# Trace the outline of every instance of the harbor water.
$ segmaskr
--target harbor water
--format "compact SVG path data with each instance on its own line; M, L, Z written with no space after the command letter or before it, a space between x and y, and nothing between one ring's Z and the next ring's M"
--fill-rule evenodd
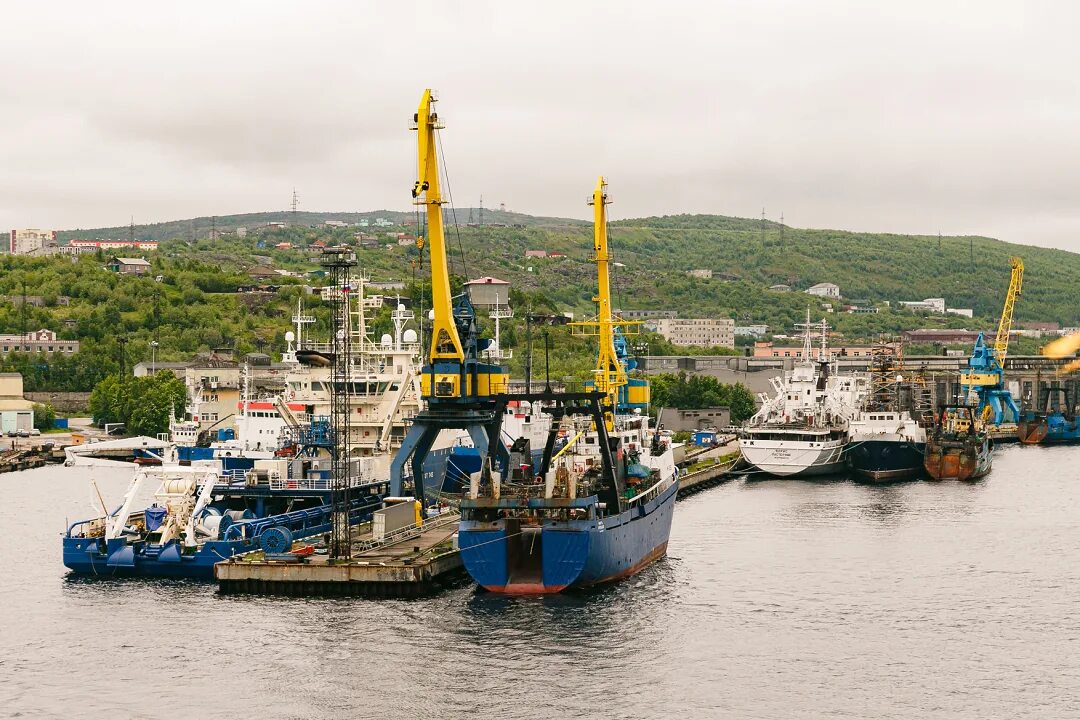
M991 475L973 484L914 482L876 487L842 479L790 480L738 479L678 502L667 558L625 582L590 592L538 598L506 598L461 586L425 600L303 599L219 596L213 584L69 578L59 559L63 523L93 515L87 471L53 467L2 475L0 611L0 717L59 718L222 717L303 718L1076 718L1080 707L1080 448L1000 447ZM115 507L130 472L111 470L93 473L106 500Z

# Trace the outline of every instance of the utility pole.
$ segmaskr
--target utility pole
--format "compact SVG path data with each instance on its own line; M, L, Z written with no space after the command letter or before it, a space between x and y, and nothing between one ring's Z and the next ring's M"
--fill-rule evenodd
M765 207L762 208L760 225L761 237L762 244L764 245L766 232L765 225Z
M479 225L482 229L483 225L483 198L481 194L479 205Z
M121 336L117 338L119 350L120 377L122 382L125 376L126 363L125 350L127 339L126 337Z
M135 228L133 219L133 215L130 220L129 231L129 240L132 244L133 248L135 241Z
M780 222L779 235L780 245L783 246L784 242L784 230L785 228L783 211L780 216Z

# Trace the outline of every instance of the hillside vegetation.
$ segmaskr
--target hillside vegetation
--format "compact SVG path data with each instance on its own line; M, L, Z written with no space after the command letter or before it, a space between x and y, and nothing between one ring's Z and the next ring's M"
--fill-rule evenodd
M137 239L160 239L160 250L146 254L153 264L151 277L118 276L103 268L107 256L32 258L0 257L0 332L13 333L45 327L84 344L77 357L39 358L10 355L2 369L23 371L29 389L87 389L120 366L151 358L151 340L158 343L157 360L183 360L216 347L280 354L293 309L300 298L319 321L312 332L326 336L328 309L300 286L320 284L318 243L354 245L361 267L372 280L405 280L404 294L427 308L427 257L410 242L400 245L396 233L415 234L418 226L326 228L319 224L327 218L354 223L359 217L415 222L415 213L296 213L266 213L217 217L211 223L220 231L249 228L245 239L232 234L209 240L210 218L135 227ZM825 315L821 299L798 292L818 282L836 282L846 299L877 304L942 296L951 307L973 307L975 319L886 310L876 315L828 314L829 321L849 341L867 340L879 333L919 327L994 328L1008 281L1010 255L1021 255L1027 267L1024 293L1016 308L1016 318L1080 325L1080 308L1073 296L1080 255L974 237L931 237L799 229L753 220L717 216L681 215L620 220L612 223L614 305L626 309L672 309L684 317L735 317L738 324L767 323L775 333L790 332L810 306L815 321ZM455 286L467 279L489 274L512 282L518 316L504 327L504 344L516 348L512 370L522 372L525 310L592 315L595 284L590 225L581 221L485 211L485 228L467 225L471 212L465 208L447 228ZM587 376L593 350L590 340L570 337L564 328L551 328L551 375L559 378ZM646 333L631 341L650 353L689 352ZM61 239L127 237L128 227L62 232ZM252 279L247 271L259 266L291 271L295 276ZM733 281L689 278L690 269L705 269L739 278ZM275 293L236 293L237 289L257 283L277 286ZM19 307L21 293L44 297L45 307ZM387 306L375 320L376 336L389 327ZM525 258L525 250L542 250L566 257ZM796 292L780 293L766 289L773 283L790 284ZM270 221L294 223L281 229L264 227ZM367 233L366 247L359 247L358 232ZM71 297L70 305L60 305L59 296ZM536 373L544 373L538 356Z

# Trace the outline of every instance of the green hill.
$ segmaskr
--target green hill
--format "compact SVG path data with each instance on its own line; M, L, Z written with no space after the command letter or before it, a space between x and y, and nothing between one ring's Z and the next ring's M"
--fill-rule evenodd
M314 332L327 333L329 309L299 285L320 285L318 242L356 246L360 266L373 280L404 280L405 294L424 304L427 260L410 240L416 229L415 214L385 211L365 213L261 213L186 220L134 228L137 239L161 239L160 250L146 254L153 264L152 277L119 277L104 269L105 254L83 256L74 264L65 256L38 258L3 256L0 265L0 334L46 327L84 343L78 356L47 361L11 354L0 369L23 371L29 389L86 389L125 360L127 365L150 358L151 340L156 340L158 360L181 360L215 347L281 353L292 310L300 297L319 321ZM614 300L619 309L673 309L684 317L734 317L739 324L767 323L774 333L789 332L810 307L815 320L826 314L821 299L799 292L820 281L838 284L846 301L878 304L883 310L877 315L844 314L836 301L829 321L851 343L915 327L995 328L1009 277L1009 256L1020 255L1027 265L1024 293L1016 308L1017 320L1059 321L1063 326L1080 326L1080 308L1073 296L1080 271L1080 255L977 237L935 237L790 228L758 220L716 216L680 215L620 220L611 224ZM590 224L579 220L535 217L485 210L485 226L470 225L468 208L447 229L454 283L488 274L511 281L518 316L504 328L505 342L516 347L524 343L522 312L526 308L591 316L595 283ZM553 331L552 376L582 375L591 364L592 345L559 329ZM974 308L975 318L921 314L896 309L898 300L918 300L943 296L950 307ZM65 231L60 237L127 237L128 227ZM651 335L645 337L652 353L688 352ZM242 294L236 290L255 283L284 286L277 294ZM258 264L292 273L254 279L247 272ZM325 227L325 219L354 222L368 218L369 227ZM19 295L42 296L44 307L19 307ZM388 329L388 306L372 324L376 336ZM713 279L687 276L690 269L713 270ZM792 285L793 293L767 290L773 283ZM371 228L376 216L400 225ZM1015 351L1032 352L1038 344L1027 340ZM525 257L526 250L546 250L547 257ZM514 359L516 373L524 354L520 348ZM226 234L209 239L211 226ZM287 222L288 227L266 227L267 222ZM241 226L249 230L242 239L234 231Z

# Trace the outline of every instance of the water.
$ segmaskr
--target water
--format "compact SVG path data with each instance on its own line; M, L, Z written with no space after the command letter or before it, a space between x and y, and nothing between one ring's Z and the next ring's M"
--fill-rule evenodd
M58 467L0 476L5 504L0 524L5 569L0 588L0 717L66 718L192 716L278 718L1080 718L1080 449L1012 447L1000 449L991 476L976 484L916 482L879 488L841 481L735 481L678 503L668 557L626 582L591 593L536 599L506 599L461 588L422 601L310 600L218 596L212 584L68 579L59 559L63 520L87 516L87 473ZM122 493L127 472L95 473L110 503Z

